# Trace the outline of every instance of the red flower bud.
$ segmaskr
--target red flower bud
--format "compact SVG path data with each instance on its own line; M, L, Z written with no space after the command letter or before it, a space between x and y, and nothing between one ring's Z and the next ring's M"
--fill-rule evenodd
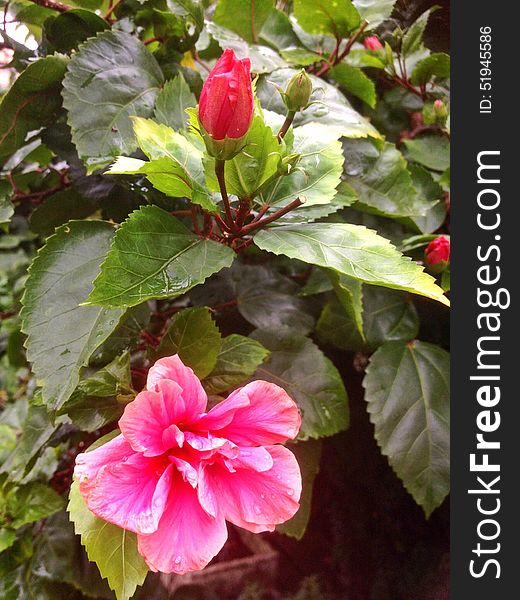
M218 141L227 138L236 139L241 138L247 133L252 120L254 104L250 73L250 60L246 58L238 61L232 49L226 49L209 74L204 85L200 96L198 113L200 122L205 131L214 140Z
M426 263L430 266L444 268L450 260L450 243L449 239L443 236L439 236L430 242L426 248L425 255Z
M376 51L382 49L383 47L377 36L370 36L366 38L365 38L363 42L364 46L367 50L374 51Z
M435 99L434 106L433 104L435 110L440 110L444 108L444 104L441 99L437 99L436 101Z

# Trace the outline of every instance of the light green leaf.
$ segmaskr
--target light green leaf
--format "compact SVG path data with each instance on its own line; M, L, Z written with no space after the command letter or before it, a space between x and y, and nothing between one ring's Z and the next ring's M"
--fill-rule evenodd
M273 6L273 0L218 0L217 6L213 18L216 23L233 31L239 35L249 43L257 43L259 34Z
M412 73L411 80L412 84L420 86L426 85L432 78L441 79L448 78L450 75L450 56L444 53L434 53L419 62L415 67Z
M418 193L431 203L431 207L429 208L424 216L414 216L404 221L407 225L421 233L431 233L437 230L444 222L446 215L446 205L443 198L443 191L441 187L433 178L429 171L417 164L412 163L407 167L412 177L412 182Z
M111 248L101 268L101 272L94 282L94 288L86 303L110 307L133 306L150 299L165 298L173 298L186 292L203 281L212 274L230 266L234 258L234 252L228 247L213 241L199 238L192 233L178 220L165 211L155 206L146 206L133 212L117 231Z
M368 20L369 24L368 30L376 27L391 16L396 0L352 0L362 19Z
M63 84L63 103L68 112L68 121L72 130L72 138L79 155L83 158L90 170L107 165L117 154L130 154L137 148L130 118L135 115L146 117L151 115L163 78L162 72L155 58L137 38L121 31L106 31L84 43L71 59Z
M0 553L13 545L16 539L16 531L7 529L3 528L0 528ZM1 587L0 590L1 592Z
M307 440L309 441L294 443L288 443L287 447L294 453L299 464L302 476L302 495L300 501L300 507L295 515L290 519L284 523L276 527L277 531L284 534L299 540L303 538L310 518L312 503L314 480L319 471L322 451L322 444L321 440Z
M375 436L383 454L387 456L391 465L417 503L421 505L427 517L443 501L449 490L449 354L439 347L431 344L417 341L408 343L390 342L383 345L371 358L363 384L371 421L375 427Z
M204 170L202 161L203 153L188 138L166 126L148 119L134 118L134 131L139 145L150 161L142 165L137 172L146 173L149 180L157 189L173 196L187 196L195 203L210 211L216 211L217 208L205 186Z
M64 507L64 501L55 491L46 485L39 483L30 483L30 484L18 487L12 488L6 496L6 503L8 512L13 519L11 524L13 528L17 529L27 524L34 522L51 515L58 511Z
M117 600L129 600L134 594L137 587L143 583L148 571L145 561L139 553L137 547L137 537L135 533L122 529L95 516L87 507L79 491L79 485L77 481L72 484L69 498L68 510L71 520L74 524L76 534L81 535L81 539L90 560L96 563L102 577L106 578L111 589L115 592Z
M288 15L280 10L273 8L270 11L260 33L260 40L268 44L281 52L287 49L295 49L300 48L304 50L298 37L294 32L291 22Z
M4 163L15 151L24 145L28 133L33 130L37 130L51 122L61 104L60 91L61 81L65 73L67 62L66 58L61 56L47 56L28 65L3 97L0 104L0 164Z
M349 65L345 63L341 63L330 69L330 75L343 89L364 101L368 105L372 108L375 108L376 99L376 95L374 82L362 71L358 68Z
M448 138L444 136L434 135L425 135L409 140L405 140L404 143L408 152L408 158L413 161L435 171L445 171L450 165L450 142Z
M259 342L271 352L265 363L258 368L255 378L270 381L284 388L297 404L302 414L302 425L300 430L299 439L318 438L332 435L346 429L349 424L348 398L341 376L333 364L309 338L291 333L286 329L258 330L250 336Z
M78 383L81 369L86 366L91 355L116 327L122 314L122 310L109 310L98 307L78 306L85 300L92 288L92 283L107 252L113 235L113 226L101 221L73 221L68 224L61 226L40 251L30 267L22 303L22 330L28 337L26 343L28 360L33 364L33 371L42 387L43 401L52 409L57 410L68 399Z
M222 344L217 357L216 365L209 375L204 379L203 384L208 394L218 394L232 389L248 380L267 357L270 353L260 343L250 338L236 334L232 334L222 339Z
M300 26L306 31L313 34L326 34L331 35L337 39L348 37L351 32L359 26L361 21L360 16L356 8L350 0L334 0L334 3L329 0L294 0L294 14Z
M255 116L245 139L243 151L225 163L225 173L227 192L242 197L253 198L256 192L269 178L275 174L281 159L280 148L277 138L270 127L264 123L263 117ZM215 174L215 160L209 157L205 160L206 168L206 180L210 189L216 192L220 190Z
M423 37L430 15L437 8L434 7L427 10L421 15L418 18L409 28L403 36L402 47L401 51L404 57L407 57L422 50L423 48Z
M311 206L321 204L328 204L336 194L336 189L340 183L344 160L341 144L338 140L338 131L314 123L310 123L294 129L294 143L291 152L302 155L296 167L290 174L276 179L263 190L258 200L263 204L267 204L271 206L284 206L298 197L305 201L304 210Z
M157 121L175 130L186 130L188 125L188 114L185 112L186 108L195 107L197 104L197 100L191 91L182 74L178 73L172 80L167 81L157 97L154 116Z
M424 272L423 268L400 253L389 241L363 226L348 224L326 223L275 227L262 230L255 235L254 240L257 246L264 250L320 266L331 268L341 273L371 284L408 291L428 297L447 305L450 303L435 282L434 278Z
M14 213L14 206L8 197L0 197L0 228L7 232L10 220Z
M151 351L151 356L153 360L166 356L178 354L185 365L193 369L199 379L206 377L215 367L221 344L221 334L208 309L204 307L187 308L177 313L172 319L168 328L156 350Z
M384 216L394 217L424 216L433 205L414 188L411 175L407 168L407 162L393 144L386 143L381 152L377 152L373 146L366 141L352 142L346 151L347 161L347 176L346 180L357 192L359 201L358 208ZM350 148L358 152L358 156L351 152ZM358 160L362 166L358 167Z

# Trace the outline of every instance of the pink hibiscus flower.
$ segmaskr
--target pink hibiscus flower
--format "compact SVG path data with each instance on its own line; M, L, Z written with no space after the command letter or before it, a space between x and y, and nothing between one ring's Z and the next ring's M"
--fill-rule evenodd
M81 493L89 509L99 517L137 534L139 551L153 571L183 573L203 568L221 549L227 538L226 520L255 533L274 530L275 526L291 518L298 511L301 491L301 475L295 456L280 443L296 437L302 422L296 404L281 387L264 381L255 381L233 392L223 401L206 413L207 396L199 380L177 355L158 360L149 371L146 388L127 406L119 422L121 434L97 449L77 455L74 474L79 480Z

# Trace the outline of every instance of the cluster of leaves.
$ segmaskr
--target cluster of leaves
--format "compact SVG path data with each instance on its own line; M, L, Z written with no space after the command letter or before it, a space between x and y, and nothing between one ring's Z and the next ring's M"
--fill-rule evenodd
M0 402L0 568L2 597L75 598L130 598L148 574L132 534L99 520L87 510L74 484L66 510L75 454L115 428L126 403L142 388L148 365L159 357L178 353L201 379L213 403L252 377L272 381L285 388L298 404L303 420L299 440L291 446L303 468L304 492L300 512L278 530L301 539L309 518L314 478L319 468L322 439L346 429L349 424L345 374L348 364L365 369L365 397L378 444L406 488L429 516L449 492L449 372L445 321L449 272L437 281L420 266L423 248L439 232L449 235L449 116L434 107L449 105L449 56L427 50L422 40L431 10L408 23L400 19L395 0L298 0L276 3L272 0L78 0L67 5L49 0L15 0L5 4L7 18L24 24L39 45L33 52L0 29L1 47L10 50L17 77L0 104ZM206 155L193 112L207 69L226 47L251 60L258 101L244 151L226 164L226 188L235 207L247 199L250 221L238 236L215 234L207 223L224 211L213 160ZM287 111L276 88L284 88L299 67L308 70L314 86L311 106L298 114L283 141L276 137ZM361 41L376 32L382 42L381 50L367 50ZM73 528L108 584L92 568ZM297 197L306 202L285 213Z

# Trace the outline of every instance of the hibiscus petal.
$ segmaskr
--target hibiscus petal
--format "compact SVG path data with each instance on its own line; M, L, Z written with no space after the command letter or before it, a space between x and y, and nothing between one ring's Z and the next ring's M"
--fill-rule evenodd
M195 429L199 431L211 431L221 429L225 427L231 423L237 410L249 406L250 402L248 395L238 390L231 394L224 400L215 405L209 412L204 414L193 424Z
M123 415L119 421L119 425L124 436L135 451L142 452L146 456L157 456L174 446L181 446L183 439L182 433L176 425L187 418L189 411L184 398L184 393L181 388L176 382L163 379L158 381L155 385L155 391L144 390L137 395L135 399L126 406Z
M86 499L87 505L92 512L101 518L128 530L143 534L149 534L156 531L167 501L170 489L173 470L173 465L166 466L160 459L147 458L139 454L135 454L119 463L106 465L100 469L96 482Z
M284 389L272 383L258 380L253 382L234 392L228 397L227 402L233 402L236 395L247 395L251 404L235 411L231 422L220 430L213 431L214 435L226 438L240 446L276 444L297 437L301 423L301 418L297 406Z
M134 451L125 439L121 434L94 450L85 452L78 455L75 460L74 477L79 480L80 490L83 496L87 495L94 484L99 471L104 465L116 463L134 454Z
M180 574L204 568L223 546L227 538L227 530L224 518L220 516L216 518L209 516L200 505L197 496L197 492L176 473L165 510L156 532L146 536L138 535L138 548L140 553L145 559L150 569L167 573L174 572Z
M186 403L187 413L193 418L206 411L207 400L207 396L199 380L194 373L192 369L184 365L178 355L159 359L149 370L147 380L147 390L155 390L158 381L165 379L171 380L177 383L181 388L183 392L183 397Z
M263 531L273 531L276 524L284 523L298 511L302 485L299 466L292 452L282 446L270 446L266 448L273 460L273 467L267 471L260 472L249 469L238 469L234 472L229 472L222 464L205 465L200 469L198 490L200 503L209 514L223 514L227 520L243 528L257 533Z
M265 447L243 447L239 449L238 455L230 460L224 461L226 466L231 473L239 469L248 469L259 472L269 471L273 466L273 459L271 455Z

